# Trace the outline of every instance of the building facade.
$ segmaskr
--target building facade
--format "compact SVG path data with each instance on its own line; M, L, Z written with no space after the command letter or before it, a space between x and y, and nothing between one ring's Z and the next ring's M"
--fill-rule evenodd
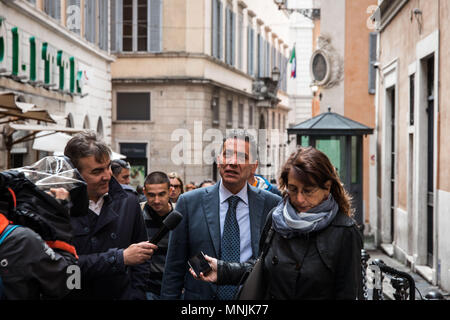
M377 4L377 0L315 0L312 4L313 8L320 9L320 18L313 21L312 35L313 52L309 60L311 75L310 87L313 88L312 105L312 117L329 111L339 114L364 125L370 128L375 128L375 75L371 59L376 52L376 48L373 44L375 31L371 21L372 10ZM351 193L355 201L353 205L362 213L365 233L370 235L374 232L371 228L371 217L376 216L376 188L372 182L376 177L375 153L376 149L376 138L372 135L364 135L363 139L362 152L360 156L357 143L352 142L352 163L359 163L351 168L351 172L346 172L346 166L342 156L346 151L346 143L342 136L329 136L327 141L323 140L316 147L328 155L339 172L342 181L351 181L351 185L347 185L347 190L358 190ZM301 144L310 143L305 141ZM349 174L351 178L346 179Z
M113 59L109 54L108 31L101 28L108 19L108 2L104 1L36 0L32 1L16 0L0 1L0 92L14 92L20 101L33 104L48 111L60 127L92 129L102 134L107 143L111 144L111 77L110 66ZM33 141L14 145L12 151L11 167L18 167L32 163L41 157L49 154L42 150L33 150ZM0 160L0 168L4 169L7 161L3 142ZM30 130L22 130L13 133L16 138L29 134ZM39 124L35 121L26 121L26 125Z
M378 214L374 224L377 228L378 241L397 258L409 265L431 282L446 290L450 290L450 256L448 248L449 237L446 231L450 226L450 184L449 180L450 164L450 147L446 141L450 128L449 115L450 111L446 103L450 93L447 84L450 80L446 72L450 57L447 48L450 42L449 21L450 7L448 1L404 1L380 1L378 18L379 30L377 93L377 186Z
M141 183L145 174L155 170L179 173L184 181L198 183L205 179L218 179L216 157L221 135L231 128L266 129L273 133L257 136L260 146L260 172L270 179L275 178L280 164L285 160L286 138L275 139L276 133L286 131L289 106L287 91L287 62L291 47L288 42L288 17L279 11L272 1L202 0L126 1L116 1L112 8L111 49L118 59L112 65L112 91L113 113L112 123L113 145L131 161L135 183ZM267 95L274 91L272 72L275 67L279 68L281 79L277 96Z

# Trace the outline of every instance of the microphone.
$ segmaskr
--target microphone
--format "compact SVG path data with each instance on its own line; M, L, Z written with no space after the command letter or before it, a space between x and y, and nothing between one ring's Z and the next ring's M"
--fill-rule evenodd
M175 210L174 210L162 221L163 225L158 231L152 238L149 242L154 244L156 245L169 231L174 229L181 221L183 217L181 213Z

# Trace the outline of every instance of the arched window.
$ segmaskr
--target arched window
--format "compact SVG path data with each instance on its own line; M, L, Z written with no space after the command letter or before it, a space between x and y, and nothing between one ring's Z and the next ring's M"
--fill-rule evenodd
M74 121L73 117L71 113L69 113L66 118L66 127L70 128L74 128Z
M96 130L99 136L102 137L104 136L103 122L101 117L99 117L98 120L97 124L97 128Z
M84 119L83 125L83 129L90 129L90 123L88 115L86 115Z

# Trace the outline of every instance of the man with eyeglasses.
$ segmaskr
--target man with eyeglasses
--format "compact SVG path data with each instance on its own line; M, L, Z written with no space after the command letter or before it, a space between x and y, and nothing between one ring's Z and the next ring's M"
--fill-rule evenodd
M169 240L169 245L163 279L161 295L163 299L181 299L183 287L185 300L231 300L236 292L237 287L220 286L210 283L196 281L189 272L187 266L187 259L201 252L209 256L228 261L243 262L257 257L259 250L259 239L268 213L282 198L264 190L250 186L247 181L251 174L255 173L258 164L257 159L256 144L252 136L245 131L237 130L231 132L224 140L221 153L218 158L218 164L221 180L215 185L190 191L179 197L176 208L184 217L180 224L173 230Z

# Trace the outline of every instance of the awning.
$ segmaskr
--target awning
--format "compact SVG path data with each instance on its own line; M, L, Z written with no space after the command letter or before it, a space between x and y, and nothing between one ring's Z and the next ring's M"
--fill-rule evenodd
M8 123L17 121L22 120L34 120L41 121L49 123L56 123L47 110L38 107L34 104L15 101L15 97L14 93L8 92L6 93L0 93L0 118L13 117L5 120L0 123Z
M55 131L59 132L76 133L84 131L86 129L80 128L70 128L59 125L59 126L56 125L48 126L33 124L20 124L12 123L8 125L13 129L15 130L34 131Z
M18 111L21 111L19 107L16 105L15 98L15 94L11 92L4 92L0 93L0 108L2 109L6 109Z
M63 155L65 147L67 142L73 137L65 133L50 131L42 131L37 133L34 140L32 148L36 150L44 151L53 153L53 155ZM112 152L111 156L111 160L121 159L125 159L127 156L111 151Z

